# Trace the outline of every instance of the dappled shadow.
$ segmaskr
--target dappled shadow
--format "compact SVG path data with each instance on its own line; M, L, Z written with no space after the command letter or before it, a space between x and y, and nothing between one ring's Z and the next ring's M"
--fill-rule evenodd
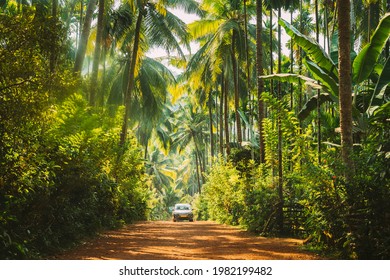
M161 221L157 222L142 222L127 226L122 229L108 232L70 251L55 257L57 259L120 259L143 260L172 260L176 259L183 260L220 260L229 259L233 260L268 259L318 259L316 255L300 250L301 240L295 239L257 237L237 228L218 224L213 222L181 222L177 223Z

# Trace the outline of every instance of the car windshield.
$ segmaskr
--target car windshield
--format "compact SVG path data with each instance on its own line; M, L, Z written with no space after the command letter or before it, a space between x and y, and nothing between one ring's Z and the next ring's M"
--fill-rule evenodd
M190 210L189 206L183 205L178 205L177 207L176 205L176 210Z

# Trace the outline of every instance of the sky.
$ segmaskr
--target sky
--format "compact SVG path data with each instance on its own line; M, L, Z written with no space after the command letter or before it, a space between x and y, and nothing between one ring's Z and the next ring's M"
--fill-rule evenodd
M171 11L187 24L191 23L199 19L197 15L185 13L183 10L179 9L170 9L170 11ZM146 55L152 58L163 58L168 56L168 55L163 49L159 48L152 48ZM283 27L282 29L282 52L288 55L289 52L286 46L286 44L289 39L289 38L285 33ZM197 43L191 43L191 54L194 54L199 48L199 44ZM282 18L287 19L285 20L290 21L290 14L287 12L282 12ZM171 70L175 72L179 71L180 73L180 70L174 67L167 65ZM183 51L186 55L189 54L187 50L183 47ZM277 20L274 20L274 24L275 22Z

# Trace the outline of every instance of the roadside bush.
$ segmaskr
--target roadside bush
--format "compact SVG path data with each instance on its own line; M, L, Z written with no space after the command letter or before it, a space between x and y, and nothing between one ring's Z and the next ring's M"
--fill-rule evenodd
M251 231L261 234L269 235L274 230L273 226L275 222L275 216L278 202L278 198L276 188L276 182L273 177L265 173L262 165L258 168L252 167L251 176L246 180L245 189L245 213L241 219L241 224L246 228Z
M239 171L229 162L224 164L222 160L219 160L213 167L208 175L207 182L203 187L202 196L206 203L210 219L223 223L234 225L238 225L243 214L244 204L243 180L240 176ZM202 208L206 208L204 205Z
M4 245L0 251L0 258L7 259L38 258L43 255L71 245L83 238L94 234L98 231L145 218L148 193L143 181L144 167L140 150L132 136L125 146L119 148L120 117L115 118L92 112L82 97L76 94L55 109L51 115L47 116L45 124L37 124L34 129L24 131L21 137L16 138L20 144L13 147L7 140L8 148L2 150L1 166L7 167L0 180L0 212L1 216L0 241ZM24 144L24 137L28 138L28 142Z

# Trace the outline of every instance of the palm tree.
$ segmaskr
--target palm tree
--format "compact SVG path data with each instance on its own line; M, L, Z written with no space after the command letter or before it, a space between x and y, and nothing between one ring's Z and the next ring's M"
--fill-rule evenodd
M262 94L264 90L264 81L258 77L264 75L263 64L263 42L262 38L263 28L263 2L264 1L260 0L256 2L256 70L258 78L257 79L257 86L258 108L258 124L259 140L260 158L260 162L263 163L265 162L264 141L263 129L264 111L264 103L262 99Z
M129 116L131 125L137 126L137 134L139 142L145 149L145 157L147 157L148 151L148 147L153 131L156 131L158 136L161 136L163 148L167 149L169 145L169 138L164 135L165 127L169 126L167 119L171 113L168 107L167 98L169 93L168 88L169 85L175 83L175 78L169 69L159 61L152 59L148 57L144 57L140 62L140 69L135 81L133 97L130 103L130 111ZM114 80L107 103L116 106L123 104L125 88L127 82L129 67L129 60L125 58L119 61L123 63L120 66L119 74Z
M95 49L94 53L92 73L91 80L90 94L89 98L89 102L91 106L95 106L96 104L96 98L98 85L97 77L98 79L98 73L100 62L102 45L103 31L104 27L103 25L104 21L105 9L105 0L98 0L98 7L99 5L98 12L97 27L96 36Z
M146 170L146 174L152 177L152 184L157 191L162 192L164 188L168 188L171 187L174 181L175 168L173 166L173 161L169 158L162 154L160 150L154 149L150 154L145 164Z
M188 46L188 38L184 22L179 19L168 10L167 7L181 7L188 11L192 12L197 11L197 3L192 0L178 1L174 0L160 1L151 1L143 0L131 2L130 5L137 18L134 33L133 44L130 58L128 83L126 88L124 102L125 110L122 128L120 138L120 143L121 147L125 143L127 136L128 121L131 102L134 88L136 72L136 66L139 65L141 35L148 39L149 47L156 45L165 48L169 54L174 49L178 54L184 58L180 45L176 38L180 39L184 43ZM143 26L144 21L148 23Z
M205 10L206 16L198 21L191 24L190 28L193 38L199 40L202 45L201 51L204 53L198 56L211 68L211 74L215 77L223 72L227 81L232 81L234 96L234 101L237 141L242 142L242 135L241 120L239 111L240 107L240 89L243 85L240 81L240 67L242 59L246 57L244 43L246 40L245 23L243 26L242 18L244 14L242 2L235 0L229 0L228 2L220 0L216 1L206 0L202 2L201 7ZM253 14L253 7L248 5L247 10L248 15Z
M203 174L205 170L204 168L205 162L204 152L202 147L204 147L203 142L204 137L207 132L207 117L199 107L194 106L191 104L183 108L180 104L180 108L177 112L176 121L177 119L177 126L176 131L172 135L173 142L172 149L177 150L181 153L189 146L193 146L193 154L195 158L198 184L199 192L201 189L201 184L204 183L204 179Z
M58 21L58 0L53 0L52 3L52 17L56 23L57 19ZM55 50L52 50L50 56L50 64L49 69L50 67L50 73L53 73L55 69L56 59L56 54Z
M354 163L352 157L353 142L352 131L353 124L352 123L352 91L351 68L351 60L350 56L351 50L351 30L350 13L351 9L350 4L350 0L338 0L338 13L337 15L339 31L339 88L340 110L340 122L341 134L342 156L345 166L345 172L347 180L350 181L354 174Z
M79 45L77 50L75 62L74 67L74 73L81 72L85 56L88 41L90 32L92 19L96 4L97 0L89 0L87 8L83 26L82 31L80 38Z

